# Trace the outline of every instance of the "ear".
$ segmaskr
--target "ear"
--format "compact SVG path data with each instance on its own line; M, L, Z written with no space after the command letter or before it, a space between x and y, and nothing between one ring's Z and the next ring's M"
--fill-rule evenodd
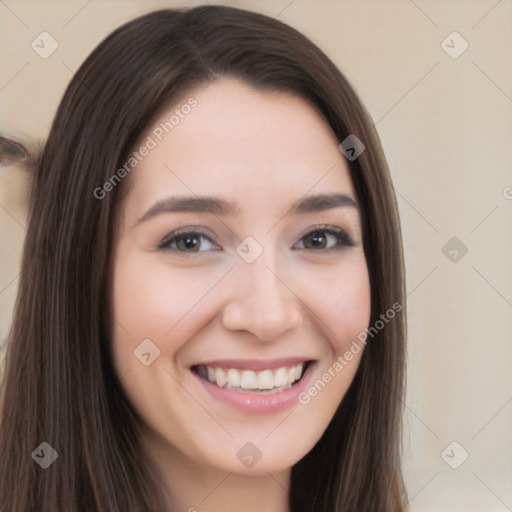
M25 146L19 142L0 135L0 165L4 165L22 163L26 162L29 158L29 152Z

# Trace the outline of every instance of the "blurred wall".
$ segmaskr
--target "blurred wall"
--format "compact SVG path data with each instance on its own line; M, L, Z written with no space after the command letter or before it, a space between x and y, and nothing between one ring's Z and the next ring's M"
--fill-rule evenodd
M512 263L512 66L512 3L508 0L414 0L275 0L206 2L233 5L274 16L305 33L333 59L358 91L377 125L389 162L398 199L403 229L407 272L409 339L408 395L405 406L405 455L407 480L413 512L441 511L488 512L512 510ZM120 24L140 14L159 8L202 4L198 2L151 1L56 1L36 2L9 0L0 2L0 134L23 138L35 151L43 143L62 93L75 71L97 43ZM21 247L23 242L30 171L22 166L5 166L0 169L0 341L6 343L17 288Z

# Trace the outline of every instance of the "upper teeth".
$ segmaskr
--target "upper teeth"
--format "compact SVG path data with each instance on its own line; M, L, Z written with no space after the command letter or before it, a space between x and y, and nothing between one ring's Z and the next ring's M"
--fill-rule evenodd
M241 370L233 368L227 368L213 367L201 365L197 367L198 373L212 383L220 387L244 389L247 390L271 390L275 388L284 388L289 387L296 381L301 378L304 367L304 363L300 363L296 365L288 367L281 367L273 370L267 369L261 371L247 370Z

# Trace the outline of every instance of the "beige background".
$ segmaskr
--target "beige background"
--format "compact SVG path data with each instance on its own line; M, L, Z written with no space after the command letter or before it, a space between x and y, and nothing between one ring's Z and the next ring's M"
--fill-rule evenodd
M304 32L330 56L353 83L374 118L387 155L398 197L403 226L407 272L409 330L409 367L405 447L406 475L413 512L471 511L512 511L512 238L511 234L512 204L512 4L510 0L452 1L402 0L380 1L247 0L215 3L234 5L274 16ZM0 0L0 133L22 137L35 148L43 142L63 91L75 71L98 42L121 23L150 10L163 7L198 5L203 2L63 1L36 2ZM18 280L19 258L24 235L28 170L13 166L0 168L0 337L6 341ZM31 43L42 31L48 31L60 46L48 59L43 59L31 49ZM456 30L470 46L457 59L450 57L440 43ZM469 250L454 263L441 250L455 235ZM446 43L454 51L461 49L461 41L450 37ZM461 461L465 449L470 457L456 469L449 467Z

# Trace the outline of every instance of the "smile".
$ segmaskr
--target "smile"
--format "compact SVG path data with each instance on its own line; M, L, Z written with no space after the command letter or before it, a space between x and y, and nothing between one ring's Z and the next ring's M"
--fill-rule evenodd
M223 388L241 393L274 394L290 388L299 381L302 377L309 362L302 362L294 365L282 366L278 368L270 369L264 369L259 371L247 369L229 368L216 367L204 365L198 365L193 368L198 375L212 384L218 387Z
M310 383L319 363L317 359L310 359L303 357L288 357L286 358L264 360L258 359L230 359L203 361L193 364L190 369L205 396L205 400L212 398L218 403L238 410L244 413L257 415L275 413L289 409L299 404L298 397Z

